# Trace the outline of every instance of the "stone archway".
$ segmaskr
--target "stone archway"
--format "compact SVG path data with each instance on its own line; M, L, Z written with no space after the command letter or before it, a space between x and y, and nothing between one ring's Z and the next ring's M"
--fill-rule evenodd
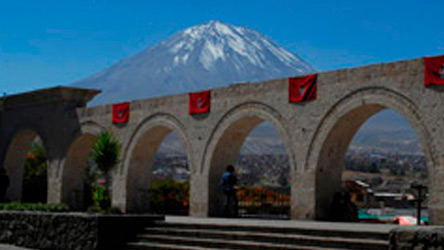
M314 171L313 179L314 187L315 219L329 219L329 211L334 193L340 189L341 181L342 165L345 154L352 139L363 123L375 114L384 109L392 109L398 113L406 119L417 134L420 141L423 147L430 175L431 177L435 168L435 158L432 150L433 141L430 137L427 129L421 118L417 108L413 102L404 96L389 89L383 88L370 88L358 90L345 97L335 104L327 113L328 115L323 118L316 131L315 136L310 145L309 149L308 162L305 171ZM429 181L431 186L434 184ZM429 193L432 197L433 192Z
M26 159L26 153L30 150L35 139L39 137L42 141L44 146L46 146L43 137L41 137L39 133L34 130L29 129L25 129L19 131L15 133L8 147L5 159L3 163L3 167L5 168L10 179L10 185L6 193L5 199L13 201L22 201L23 185L23 178L25 170L24 166ZM44 148L47 150L47 147Z
M220 185L220 178L227 164L235 164L238 160L241 148L246 138L257 125L265 121L269 122L278 132L286 148L290 170L290 177L294 174L296 170L295 160L293 154L291 141L286 126L286 120L277 111L266 105L261 103L247 103L238 106L226 113L213 131L205 151L203 165L200 171L203 176L207 178L207 190L206 199L208 206L207 215L221 215L223 206L221 206L222 196ZM293 181L290 181L293 185Z
M119 206L127 212L144 212L149 211L148 189L152 179L152 166L157 152L165 137L171 133L175 133L179 138L186 153L188 159L190 171L193 172L192 156L191 147L186 135L184 126L175 118L167 114L156 114L142 121L139 125L131 138L129 145L125 151L122 173L120 175L120 182L124 182L124 189L119 192L115 189L115 205Z
M61 164L60 174L61 182L61 201L70 206L71 209L78 210L82 210L86 209L85 198L85 172L88 165L88 159L91 154L94 141L103 129L98 124L86 122L82 124L82 129L79 135L74 139L66 153L64 160Z
M88 164L87 162L91 152L91 148L96 136L88 134L81 135L74 141L69 149L64 162L62 178L62 202L70 206L71 209L78 210L83 210L86 208L84 203L85 173Z

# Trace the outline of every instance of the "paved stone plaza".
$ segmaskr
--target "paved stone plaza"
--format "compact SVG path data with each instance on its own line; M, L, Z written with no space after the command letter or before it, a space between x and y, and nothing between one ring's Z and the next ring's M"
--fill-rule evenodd
M11 245L4 244L0 244L0 250L32 250L32 249L20 247L15 246Z
M208 225L249 226L271 227L290 228L310 228L326 230L345 230L347 231L352 230L358 232L378 232L387 233L396 228L402 228L402 226L391 224L374 224L360 223L324 222L312 221L290 220L274 220L252 219L235 219L213 218L197 218L181 216L166 216L164 221L175 223L192 223Z

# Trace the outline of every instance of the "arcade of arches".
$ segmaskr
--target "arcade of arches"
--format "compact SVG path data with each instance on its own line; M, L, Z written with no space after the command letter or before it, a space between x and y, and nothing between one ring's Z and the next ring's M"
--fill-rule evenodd
M120 166L113 172L112 193L112 204L128 212L144 211L148 207L140 197L151 177L151 167L159 145L169 133L174 133L180 139L188 161L190 193L190 205L189 212L191 216L204 217L218 212L218 180L224 165L237 162L241 147L246 137L257 124L266 121L277 131L285 147L289 166L288 175L291 189L290 214L293 219L323 219L328 217L332 194L340 189L342 161L352 138L361 125L371 116L384 109L391 109L403 116L415 131L422 145L429 173L429 217L432 224L444 224L444 167L444 104L444 94L440 88L424 87L424 59L418 59L333 71L318 74L317 100L296 104L288 103L288 79L280 79L251 84L239 84L213 90L211 94L211 112L203 115L188 115L188 95L184 94L151 99L137 100L130 103L130 121L122 126L113 124L111 118L111 105L86 108L86 104L99 91L62 87L58 87L10 96L5 99L0 120L0 163L14 180L8 194L11 199L20 199L20 181L23 153L32 135L18 131L36 130L44 143L48 159L48 202L65 202L74 207L82 207L82 181L78 174L85 168L92 140L100 131L107 130L116 135L123 145L123 154Z

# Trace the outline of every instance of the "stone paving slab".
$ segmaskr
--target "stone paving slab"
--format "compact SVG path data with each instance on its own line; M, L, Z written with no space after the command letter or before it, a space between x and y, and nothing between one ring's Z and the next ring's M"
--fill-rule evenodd
M166 216L165 221L175 223L192 223L203 224L222 225L250 226L273 227L296 228L302 228L328 230L348 230L367 232L376 232L387 233L391 230L397 228L402 228L402 226L390 224L380 224L358 223L327 222L310 221L292 220L279 220L249 219L237 218L233 219L229 218L199 218L179 216Z
M11 245L4 244L0 244L0 250L32 250L32 249L20 247L15 246Z

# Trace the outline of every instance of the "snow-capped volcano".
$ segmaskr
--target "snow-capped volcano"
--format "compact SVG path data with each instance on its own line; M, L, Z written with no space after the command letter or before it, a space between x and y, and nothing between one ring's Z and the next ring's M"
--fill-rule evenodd
M205 24L189 28L178 34L165 42L165 45L170 53L174 55L173 61L173 65L186 64L188 60L193 53L197 52L196 56L202 67L208 70L212 70L220 60L222 62L227 61L231 63L236 71L241 72L245 71L245 66L255 66L263 69L267 66L273 66L273 63L267 60L282 63L288 67L294 67L300 73L304 73L311 68L301 64L300 60L296 56L280 47L276 46L268 39L256 31L243 27L238 27L216 21L212 21Z
M248 28L235 26L217 21L211 21L207 23L191 27L177 33L167 40L118 63L103 71L73 84L73 86L102 89L103 93L93 100L93 104L109 103L149 97L166 95L225 86L231 83L260 81L275 78L304 74L314 71L311 67L295 55L288 51L278 46L268 38L258 32Z

